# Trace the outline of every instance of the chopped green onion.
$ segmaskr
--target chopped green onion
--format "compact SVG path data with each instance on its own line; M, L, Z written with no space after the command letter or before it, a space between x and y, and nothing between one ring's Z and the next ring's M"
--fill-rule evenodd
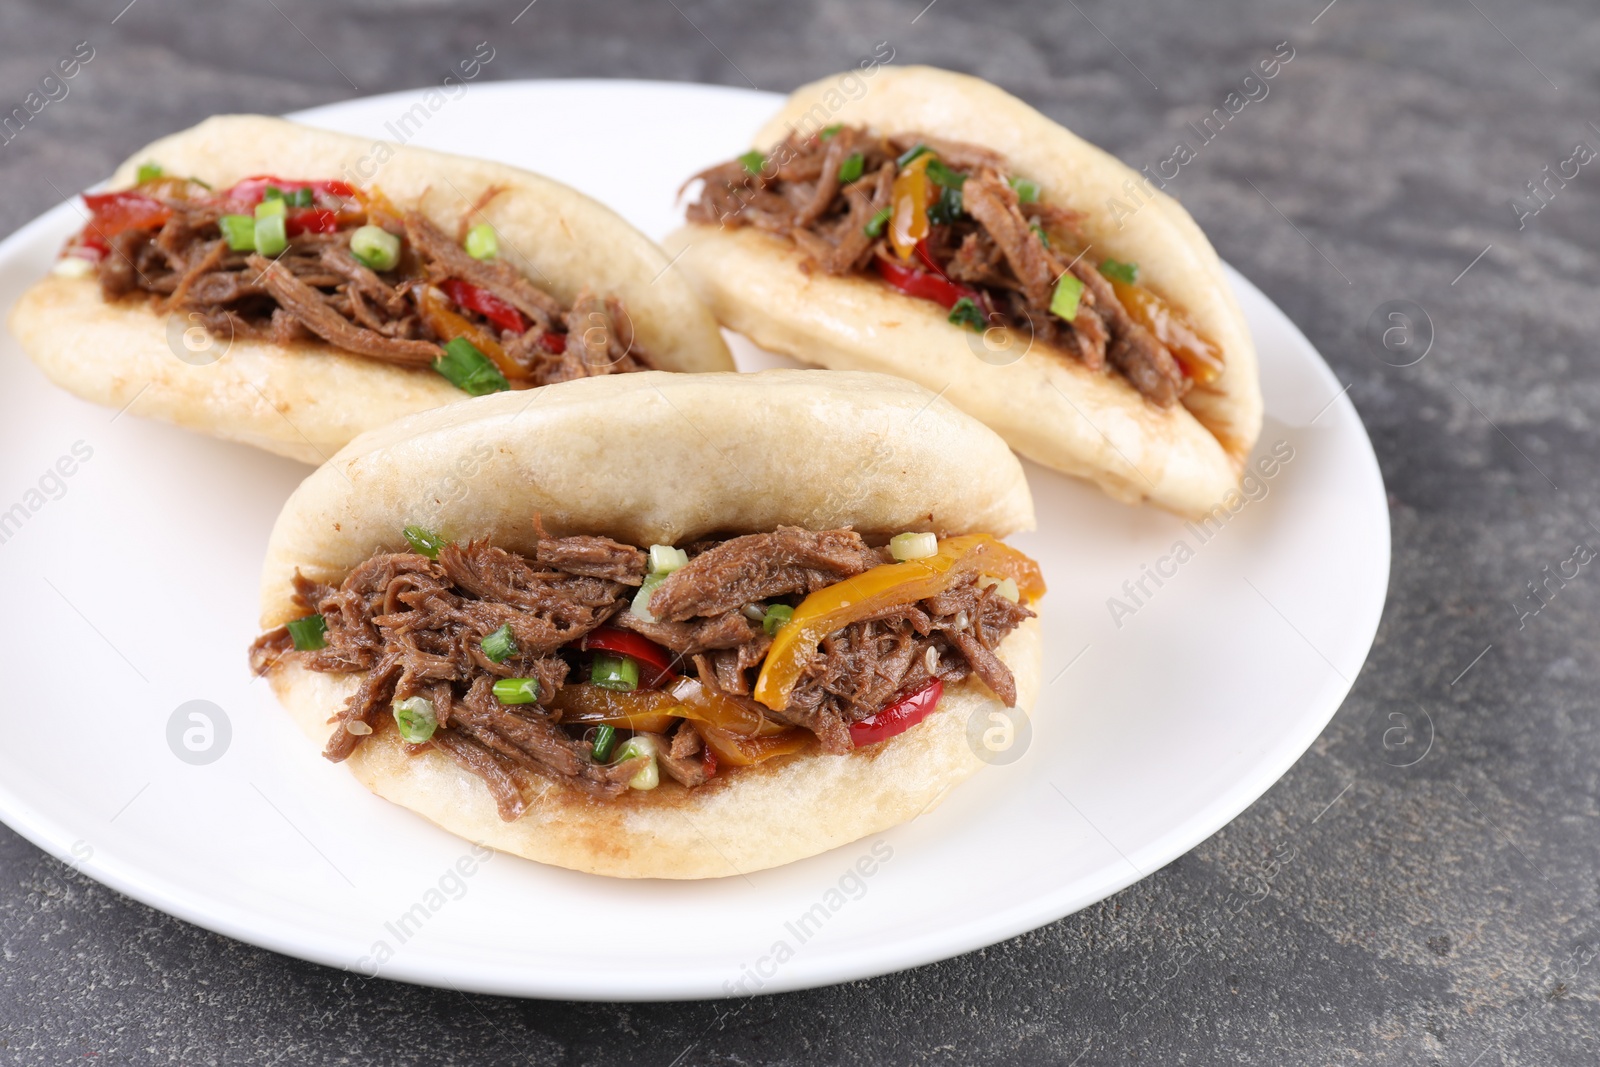
M981 311L973 300L967 297L962 297L952 307L948 317L948 321L959 326L966 326L980 333L985 331L985 322Z
M1016 582L1013 578L1009 577L1002 579L989 575L980 575L976 584L981 589L996 587L996 592L1002 597L1014 603L1020 602L1020 592Z
M845 183L853 182L861 177L864 166L864 156L858 152L852 154L844 159L839 168L838 177L839 181Z
M1013 177L1009 179L1009 183L1015 192L1020 203L1033 203L1038 201L1040 192L1039 183L1026 179Z
M255 251L255 220L251 216L239 214L227 214L218 218L218 226L232 251Z
M939 198L927 207L927 215L931 224L947 224L955 222L964 211L963 194L960 188L947 186L941 188Z
M310 187L303 187L289 194L285 198L286 202L291 206L299 208L311 208L314 203L314 195Z
M1030 231L1034 233L1047 250L1052 246L1048 235L1045 231L1037 222L1030 224Z
M616 739L616 731L612 726L603 724L596 728L592 744L591 755L594 762L605 763L608 759Z
M281 197L270 199L264 199L254 207L254 216L257 220L272 217L282 217L287 215L287 204Z
M326 643L325 637L327 628L324 616L320 614L312 614L286 623L286 627L296 651L313 651L325 647Z
M631 611L633 615L647 622L654 622L658 621L649 608L649 601L653 593L665 579L666 575L656 574L650 574L643 581L631 604Z
M932 151L927 145L919 143L899 156L896 161L897 168L903 168L919 157Z
M254 220L254 230L253 234L256 251L264 256L273 257L278 255L286 249L288 242L285 225L285 218L281 215L259 217Z
M473 259L486 260L495 258L498 252L498 240L496 231L490 224L480 223L469 230L463 242L464 249Z
M819 136L820 140L825 142L839 133L843 128L842 124L831 124L820 131Z
M401 241L400 236L390 233L378 226L368 224L360 227L352 232L349 243L352 254L366 266L376 271L386 271L394 269L399 260Z
M627 656L604 654L597 654L591 667L590 682L603 688L620 691L631 691L638 688L639 670L637 662Z
M863 228L865 234L872 237L878 237L882 235L884 228L892 214L892 209L886 207L877 212Z
M931 557L938 552L937 536L931 532L905 532L896 535L890 539L889 546L892 557L901 562Z
M56 261L51 272L56 276L68 278L84 278L94 273L95 269L95 263L80 256L74 255L66 255Z
M157 179L164 175L164 169L157 163L151 161L139 165L137 169L136 181L140 184Z
M441 536L418 525L407 525L402 532L404 537L416 552L430 559L437 559L439 551L448 541Z
M1050 312L1069 322L1075 319L1084 287L1082 281L1070 273L1063 273L1056 286L1050 305Z
M795 610L788 605L778 604L768 608L762 620L762 626L765 633L770 636L774 634L792 619Z
M473 396L508 390L510 386L503 374L465 337L456 337L444 345L444 354L434 361L433 366L436 371L459 388Z
M538 700L539 684L537 678L501 678L494 682L492 688L493 694L501 704L510 705L532 704Z
M941 186L960 189L966 180L966 176L954 170L935 157L927 164L926 172L930 180Z
M418 744L429 741L437 727L436 710L431 700L424 697L415 696L393 703L393 714L402 739L409 743Z
M649 553L649 569L652 574L667 575L687 565L688 557L686 551L667 545L656 544L651 546Z
M263 201L270 200L281 200L284 194L281 189L275 186L269 185L263 189Z
M761 172L766 161L765 155L758 150L751 150L737 158L749 174L758 176Z
M656 746L651 738L635 735L623 744L615 756L614 763L622 763L632 759L647 758L649 762L628 782L631 788L646 790L655 789L659 783L659 770L656 758Z
M479 645L487 658L496 663L502 663L519 650L509 624L505 625L483 638Z
M209 191L214 189L212 185L196 177L190 176L187 180L192 183L196 184Z
M1112 278L1130 285L1137 283L1138 269L1137 263L1125 263L1111 258L1107 258L1101 262L1098 269L1102 275Z

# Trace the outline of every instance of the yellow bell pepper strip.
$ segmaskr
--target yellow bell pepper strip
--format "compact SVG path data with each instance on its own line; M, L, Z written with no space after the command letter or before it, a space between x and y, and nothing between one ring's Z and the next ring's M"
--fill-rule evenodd
M419 309L421 316L431 329L446 342L463 336L485 356L509 379L525 379L530 377L528 369L508 357L498 341L454 310L445 296L437 289L425 285L418 288Z
M716 763L734 766L749 766L774 757L804 750L811 742L805 730L791 727L769 736L752 738L744 737L704 725L696 725L709 751L713 754Z
M1119 301L1134 320L1152 333L1176 358L1185 373L1198 385L1206 385L1216 381L1225 369L1221 351L1201 335L1186 314L1141 285L1131 284L1116 277L1107 277Z
M808 595L796 609L791 620L776 633L753 693L755 700L776 712L784 709L801 674L825 636L851 623L889 607L911 603L945 591L973 572L1014 580L1024 600L1035 600L1046 591L1038 563L986 533L943 539L933 557L882 565Z
M677 702L668 693L658 690L617 691L586 684L560 686L551 700L551 706L560 712L562 725L607 726L614 728L655 733L666 733L682 714Z
M913 160L900 170L892 185L891 196L890 242L901 262L909 261L917 243L927 236L930 226L927 214L930 183L926 173L927 164L933 157L927 153Z
M599 686L580 684L562 686L551 699L551 706L561 712L561 723L573 725L609 725L616 728L657 733L667 733L676 719L686 718L736 737L763 738L783 732L787 727L716 691L706 688L696 678L678 678L666 689L610 690Z

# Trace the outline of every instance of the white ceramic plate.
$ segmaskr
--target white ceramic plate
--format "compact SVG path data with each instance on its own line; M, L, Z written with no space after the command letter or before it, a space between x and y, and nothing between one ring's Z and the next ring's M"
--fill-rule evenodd
M307 959L410 981L497 993L606 1000L692 997L798 988L871 976L984 947L1090 905L1191 849L1264 792L1306 750L1338 706L1367 654L1384 601L1390 553L1385 495L1369 441L1340 384L1300 332L1249 282L1230 275L1260 347L1268 420L1258 455L1293 453L1233 516L1208 534L1156 510L1124 508L1076 482L1030 467L1041 530L1016 541L1041 561L1047 577L1045 685L1021 759L985 769L937 810L883 835L780 869L698 883L628 882L589 877L501 856L479 863L465 843L364 791L345 771L324 762L246 669L245 648L255 635L257 571L273 519L305 467L84 403L50 386L7 336L0 344L0 576L8 595L0 633L11 681L0 710L0 817L48 852L138 900L216 931ZM420 93L341 103L300 116L320 126L501 159L550 174L610 203L654 237L676 225L676 185L699 167L736 153L779 100L770 94L675 84L579 81L481 84L432 111ZM43 272L80 215L62 204L0 245L0 308ZM210 764L185 763L168 737L191 727L189 701L214 704ZM1157 584L1145 575L1182 540L1193 553ZM744 367L778 362L745 346ZM1111 596L1132 610L1113 619Z

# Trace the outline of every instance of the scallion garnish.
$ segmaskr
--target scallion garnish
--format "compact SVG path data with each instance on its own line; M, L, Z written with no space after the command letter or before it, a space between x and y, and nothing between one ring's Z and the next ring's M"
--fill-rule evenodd
M1051 243L1048 235L1045 231L1037 222L1030 224L1030 231L1034 233L1046 248L1051 248Z
M1014 603L1020 602L1020 592L1016 581L1009 576L1003 579L981 573L976 582L979 589L995 588L998 595Z
M262 195L263 201L270 200L281 200L284 194L277 186L268 185L264 187Z
M300 208L311 208L314 203L314 195L310 187L303 187L286 195L285 199L289 206Z
M312 614L286 623L286 627L296 651L313 651L326 647L326 620L322 614Z
M493 694L501 704L510 705L532 704L538 700L539 684L537 678L502 678L494 682L492 688Z
M473 259L486 260L495 258L498 252L498 241L497 234L493 227L486 222L474 226L467 232L463 244L465 250Z
M858 152L852 154L844 159L839 168L838 178L841 183L849 183L857 180L861 177L864 166L864 156Z
M350 238L350 248L353 255L365 265L375 271L388 271L394 269L399 260L401 241L399 236L388 232L379 226L368 224L360 227L353 231Z
M486 657L497 664L503 662L519 650L509 624L505 625L483 638L479 645Z
M882 235L884 228L892 214L892 208L886 207L877 212L863 228L865 234L872 237L878 237Z
M1107 258L1101 262L1098 269L1102 275L1112 278L1130 285L1137 283L1138 269L1137 263L1125 263L1111 258Z
M150 161L137 166L136 182L142 184L164 176L164 169L157 163Z
M985 331L985 322L981 311L973 300L968 297L961 297L952 307L948 316L948 322L961 326L966 326L980 333Z
M631 691L637 689L639 677L639 670L637 662L627 656L604 654L595 655L590 672L590 682L599 687L620 691Z
M404 537L416 552L430 559L437 559L439 551L447 542L445 538L419 525L407 525L402 532Z
M759 176L764 166L766 159L765 155L758 150L752 150L737 157L749 174Z
M966 180L966 176L952 169L935 157L927 163L926 171L928 178L939 185L951 188L960 188Z
M264 199L254 207L254 216L257 220L272 217L282 217L287 215L287 204L281 196L270 199Z
M616 731L612 726L603 724L596 728L592 742L591 757L594 762L605 763L609 758L616 739Z
M770 636L774 634L792 619L795 610L788 605L778 604L768 607L762 620L762 626L765 633Z
M645 577L631 604L631 613L647 622L654 622L658 621L649 608L649 601L653 593L665 579L667 575L651 574Z
M687 565L688 557L685 551L668 545L656 544L651 546L649 553L649 571L655 575L667 575Z
M284 216L280 214L254 218L253 237L256 251L264 256L274 257L286 250L288 242Z
M432 363L435 370L459 388L473 396L508 390L510 386L503 374L465 337L456 337L444 345L444 353Z
M829 140L840 132L843 128L842 124L831 124L820 131L819 136L820 140L825 142Z
M401 738L409 743L418 744L429 741L437 727L436 710L431 700L424 697L415 696L394 702L393 713Z
M932 151L927 145L919 143L899 156L896 161L897 168L903 168L921 156Z
M1007 180L1015 192L1020 203L1033 203L1038 201L1040 188L1036 182L1026 179L1013 177Z
M218 220L219 229L232 251L255 251L255 219L251 216L239 214L222 215Z
M1070 273L1063 273L1056 285L1050 304L1049 311L1068 322L1075 320L1084 286L1082 281Z
M939 198L927 207L927 215L931 224L949 224L955 222L964 211L963 193L960 188L952 186L941 187Z
M651 738L637 735L627 740L616 753L613 763L620 763L639 758L646 758L648 762L629 782L631 788L646 790L655 789L659 783L659 770L656 758L656 747Z
M938 553L937 536L931 532L905 532L896 535L890 539L889 546L892 557L896 560L902 562L930 557Z

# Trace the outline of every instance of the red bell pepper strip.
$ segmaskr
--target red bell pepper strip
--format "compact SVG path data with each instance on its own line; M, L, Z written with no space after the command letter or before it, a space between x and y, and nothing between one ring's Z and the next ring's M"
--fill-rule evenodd
M328 209L300 210L288 215L285 220L285 233L290 237L305 233L319 233L323 234L338 233L340 226L338 213Z
M673 659L670 652L638 634L612 627L600 627L581 638L577 646L583 650L600 650L628 656L650 670L641 673L641 684L647 687L654 687L678 677L673 670Z
M871 717L850 725L850 732L853 744L858 748L894 737L920 722L936 707L943 694L943 684L937 677L922 688L883 709Z
M976 290L957 284L937 274L902 265L878 256L874 261L879 272L889 284L907 295L936 302L948 310L963 298L970 299L979 306L983 306L982 296Z
M291 181L272 176L254 176L243 180L217 195L218 200L252 206L260 203L268 186L274 187L285 193L291 193L308 187L313 193L350 199L356 197L356 189L348 183L340 180L306 181Z
M554 354L563 354L566 349L566 335L554 332L545 332L540 339L542 344Z
M458 279L447 279L439 286L449 299L459 307L481 314L500 329L522 334L528 329L529 323L526 317L516 308L491 292L487 290Z
M131 229L150 229L163 225L172 215L171 209L155 198L135 191L124 191L100 194L85 194L83 199L92 217L85 231L102 243L119 234Z

